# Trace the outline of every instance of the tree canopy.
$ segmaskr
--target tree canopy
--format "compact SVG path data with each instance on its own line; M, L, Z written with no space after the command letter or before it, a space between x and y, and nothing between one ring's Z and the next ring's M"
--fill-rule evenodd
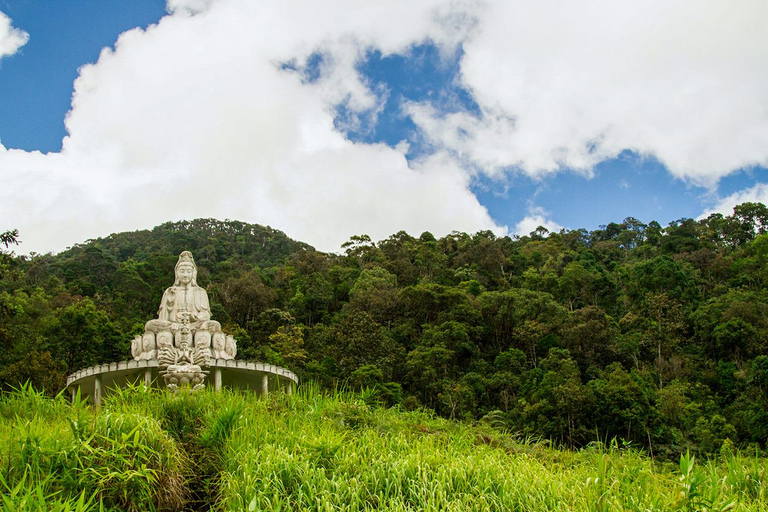
M766 448L768 435L768 210L760 202L737 205L732 216L714 214L704 220L680 219L664 227L630 218L589 231L534 232L523 237L498 237L489 232L451 234L438 239L428 232L415 237L402 231L376 243L368 235L354 235L339 254L324 254L271 228L237 222L206 219L163 224L149 231L121 233L85 242L59 254L20 256L5 252L0 255L0 382L6 389L27 380L53 394L61 388L65 374L86 366L129 358L128 342L156 312L163 289L170 284L178 252L191 249L199 266L198 282L209 290L213 315L237 340L241 356L284 366L325 386L369 387L382 403L410 408L425 406L446 417L479 419L489 414L515 432L546 437L577 447L599 438L618 437L665 455L687 448L704 453L716 453L725 442ZM0 241L7 248L19 240L17 231L6 231Z

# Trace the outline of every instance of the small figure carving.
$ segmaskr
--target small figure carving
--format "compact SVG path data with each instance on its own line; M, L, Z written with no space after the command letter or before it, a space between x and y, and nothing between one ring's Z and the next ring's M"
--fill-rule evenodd
M172 334L169 330L165 330L157 333L157 346L158 350L169 348L173 346L172 339Z
M201 366L205 366L209 364L207 355L201 350L195 347L190 347L189 341L190 337L189 317L183 314L181 318L182 323L179 330L180 336L179 347L166 347L161 349L158 358L162 369L160 373L164 379L168 388L173 392L180 386L191 385L193 391L204 388L204 381L208 373L202 370Z
M216 359L226 359L226 355L225 351L226 345L226 335L222 332L218 332L213 334L213 357Z
M149 360L156 359L157 354L155 338L155 334L151 332L145 332L142 338L142 353L141 358Z
M227 335L226 340L224 352L226 357L224 359L235 359L236 354L237 350L235 341L233 335Z
M199 330L195 333L194 340L194 347L202 353L203 353L210 358L211 354L210 348L211 344L211 334L206 330Z
M131 353L133 357L137 360L141 359L142 351L142 336L138 335L134 337L131 343Z

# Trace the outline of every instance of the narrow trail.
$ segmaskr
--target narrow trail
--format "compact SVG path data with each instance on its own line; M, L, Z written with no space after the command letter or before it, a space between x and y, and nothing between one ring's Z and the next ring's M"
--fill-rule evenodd
M187 499L183 511L207 511L214 510L218 498L219 484L218 454L207 448L200 445L196 439L185 443L180 443L180 447L185 451L190 461L189 471L186 475Z

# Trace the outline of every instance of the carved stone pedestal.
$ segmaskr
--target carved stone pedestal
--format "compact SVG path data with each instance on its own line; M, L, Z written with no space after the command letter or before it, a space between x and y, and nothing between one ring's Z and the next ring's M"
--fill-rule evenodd
M183 387L190 386L192 391L200 390L205 388L204 381L209 372L205 371L166 371L161 373L168 389L172 392L176 392L179 387Z

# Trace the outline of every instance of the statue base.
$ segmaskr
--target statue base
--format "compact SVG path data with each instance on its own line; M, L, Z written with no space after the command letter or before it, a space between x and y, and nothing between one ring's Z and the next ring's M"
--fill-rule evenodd
M209 372L205 371L185 371L168 371L160 372L165 382L166 386L171 392L175 392L179 387L186 386L191 386L191 391L195 391L199 389L204 389L205 386L204 382Z

